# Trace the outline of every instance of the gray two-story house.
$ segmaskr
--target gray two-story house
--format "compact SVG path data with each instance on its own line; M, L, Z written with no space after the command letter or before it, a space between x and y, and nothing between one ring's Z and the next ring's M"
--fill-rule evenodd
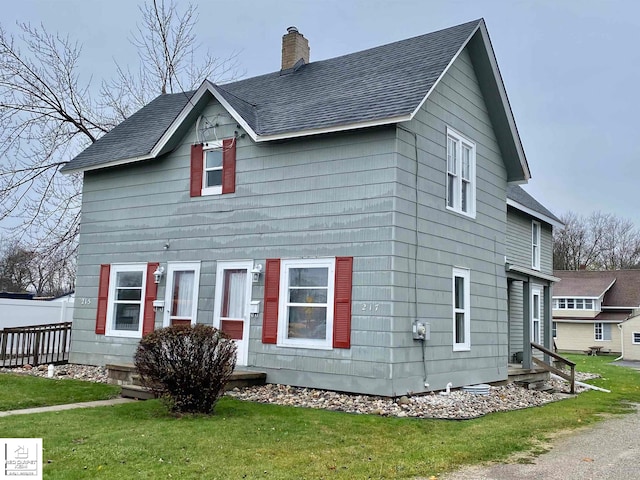
M129 362L142 335L164 325L203 323L221 328L237 341L239 367L266 372L268 382L391 396L442 389L450 382L453 386L505 380L513 354L527 346L531 323L516 315L510 319L510 287L533 284L536 270L520 271L512 259L531 259L531 236L508 247L509 233L507 185L527 182L531 175L483 19L329 60L310 62L308 42L293 26L284 37L280 71L219 86L206 80L197 91L159 96L69 162L63 171L84 173L82 213L71 362L95 364ZM543 231L540 278L548 288L553 280L544 273L550 251Z

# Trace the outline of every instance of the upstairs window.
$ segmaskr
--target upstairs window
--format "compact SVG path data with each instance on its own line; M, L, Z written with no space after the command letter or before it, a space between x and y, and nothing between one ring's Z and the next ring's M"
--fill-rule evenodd
M203 146L203 178L202 195L218 194L222 194L223 162L223 146L221 141L219 142L209 142Z
M536 221L532 221L532 268L538 270L540 269L540 246L541 242L540 227L540 223Z
M190 197L235 193L236 162L236 138L221 140L192 145L191 152L190 183Z
M475 185L476 149L475 144L450 128L447 128L447 179L446 204L447 208L454 211L474 218L476 213L475 190Z

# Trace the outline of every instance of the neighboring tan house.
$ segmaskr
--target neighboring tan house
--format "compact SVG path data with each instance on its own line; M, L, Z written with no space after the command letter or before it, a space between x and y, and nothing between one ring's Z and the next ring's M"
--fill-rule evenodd
M602 352L619 354L623 351L621 329L626 322L640 306L640 270L593 271L581 270L578 271L554 271L554 275L562 279L554 288L553 305L553 319L555 331L555 339L558 350L572 352L588 352L594 346Z
M530 292L539 284L548 298L553 278L550 274L550 229L555 217L507 197L508 184L527 183L530 172L483 19L432 33L324 61L310 62L308 42L293 26L283 38L282 70L223 85L205 81L196 92L161 95L78 155L62 169L66 172L83 172L84 177L71 362L92 364L129 363L143 334L167 324L199 322L222 328L237 341L239 367L267 373L267 382L391 396L507 379L512 351L530 352L531 324L527 300L521 313L509 316L509 289ZM539 239L532 245L532 225L538 225ZM539 326L539 337L551 327Z

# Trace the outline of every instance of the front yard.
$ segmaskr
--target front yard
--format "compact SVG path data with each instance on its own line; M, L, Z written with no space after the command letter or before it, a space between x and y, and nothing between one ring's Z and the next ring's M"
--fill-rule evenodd
M579 397L535 408L491 415L476 420L460 421L426 420L359 415L245 402L226 397L222 399L212 417L192 416L176 418L167 415L158 400L109 407L0 418L0 436L19 437L43 437L45 479L126 478L234 479L239 478L315 479L390 478L429 477L468 464L503 460L516 453L542 451L548 438L555 432L579 427L602 418L602 414L630 412L629 402L640 402L640 372L607 364L612 358L572 356L580 370L597 372L604 377L591 383L613 390L610 394L594 391L583 393ZM22 396L22 390L14 390L14 396Z

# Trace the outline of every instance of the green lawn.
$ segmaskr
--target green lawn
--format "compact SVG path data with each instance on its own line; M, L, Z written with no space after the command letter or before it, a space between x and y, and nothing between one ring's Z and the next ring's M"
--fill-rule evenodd
M116 386L69 379L57 380L24 375L6 374L0 374L0 411L28 408L105 399L112 398L119 395L120 388Z
M517 452L540 451L540 445L555 432L591 423L602 417L602 413L620 413L632 411L627 402L640 402L640 373L629 369L607 365L611 358L573 356L580 369L599 372L603 377L593 383L612 390L611 394L594 391L583 393L579 397L536 408L489 415L483 418L466 421L400 419L258 404L223 397L216 409L216 415L210 417L194 416L175 418L168 416L159 401L149 401L95 409L75 410L46 414L0 418L0 436L25 437L44 437L45 479L126 478L234 479L238 478L303 479L348 479L429 477L467 464L502 460Z

